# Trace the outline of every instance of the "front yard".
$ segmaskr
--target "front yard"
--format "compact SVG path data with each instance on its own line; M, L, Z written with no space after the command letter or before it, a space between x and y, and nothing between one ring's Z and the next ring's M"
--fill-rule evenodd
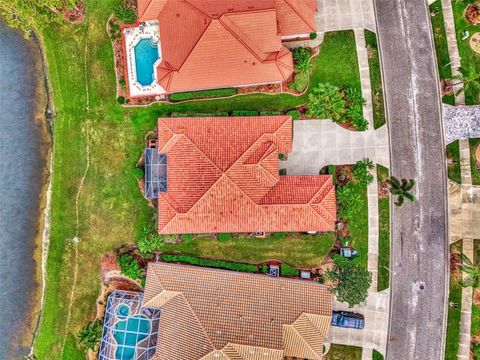
M49 66L49 73L56 111L55 128L55 168L51 217L52 225L50 249L47 265L47 276L45 304L34 352L41 359L85 359L85 352L77 344L76 334L86 321L95 317L95 304L100 290L99 286L100 260L102 255L138 238L144 226L150 222L152 212L138 190L137 180L141 175L135 165L144 147L144 135L155 127L158 116L168 116L172 113L199 113L230 112L237 110L275 111L292 109L305 103L308 95L297 97L290 95L248 95L225 99L168 104L158 104L141 108L125 108L118 105L115 99L115 78L111 43L105 31L105 25L114 7L119 4L120 0L86 1L87 15L83 24L47 28L41 31ZM332 237L328 235L307 242L300 239L285 239L270 243L266 240L250 239L221 243L206 239L193 243L184 242L176 246L192 253L254 261L270 257L285 258L287 262L299 265L311 265L322 259ZM311 86L319 82L328 82L338 86L348 85L360 89L360 84L353 33L348 31L326 34L319 56L314 59ZM78 245L71 240L78 234ZM84 176L83 187L79 188Z

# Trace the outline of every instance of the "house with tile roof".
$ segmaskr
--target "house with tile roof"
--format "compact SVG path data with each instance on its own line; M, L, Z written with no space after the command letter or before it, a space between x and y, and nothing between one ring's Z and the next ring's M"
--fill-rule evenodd
M179 359L184 360L281 360L287 357L315 360L323 359L323 342L329 330L332 312L332 295L327 287L316 282L270 277L262 275L163 263L150 263L148 267L143 306L150 309L159 309L161 312L156 349L154 359L159 360Z
M314 15L317 9L316 0L138 0L138 22L158 29L157 42L159 58L154 65L154 72L155 83L152 89L157 92L170 93L210 89L280 83L290 80L294 70L291 52L282 44L282 40L306 37L317 30ZM140 71L136 65L142 62L139 58L127 60L128 72ZM124 44L127 58L135 55L129 47L135 47L136 41L126 40ZM145 31L142 27L137 39L143 39ZM132 76L126 76L132 82ZM134 84L129 84L131 91ZM134 31L128 28L129 34Z
M292 120L290 116L261 116L256 117L196 118L160 118L158 122L157 147L166 168L162 173L166 177L159 180L165 185L156 193L158 200L158 233L165 234L227 233L333 231L336 219L336 205L335 190L331 175L305 176L279 176L279 154L288 154L292 148Z

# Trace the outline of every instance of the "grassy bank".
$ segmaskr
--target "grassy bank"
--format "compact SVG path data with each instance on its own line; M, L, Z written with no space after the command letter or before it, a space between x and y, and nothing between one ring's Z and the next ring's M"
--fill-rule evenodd
M455 277L453 271L450 276L449 295L448 303L454 303L458 304L458 308L450 307L448 309L447 331L445 351L445 360L456 360L459 344L461 311L462 287L458 277ZM462 242L460 241L451 245L451 252L460 252L462 248Z
M462 34L465 30L469 32L470 36L479 31L479 27L469 23L464 16L464 12L467 6L474 2L470 0L459 0L457 1L452 1L452 5L454 14L458 46L460 54L462 67L467 68L471 68L478 72L480 71L480 54L475 53L469 46L469 38L465 40L462 40ZM479 91L472 89L465 92L465 100L467 105L479 104Z
M368 57L372 94L373 116L375 130L386 123L386 117L384 105L384 99L382 82L380 64L376 34L368 30L364 30L366 43L368 48Z
M390 250L390 201L388 195L384 197L379 196L378 202L379 210L379 228L378 271L378 283L377 290L381 291L389 287ZM389 177L389 172L387 168L377 164L377 178L379 184L384 181Z
M457 140L447 145L446 149L446 153L448 161L448 178L456 183L461 184L461 177L460 158L460 154L459 141Z
M475 152L478 146L480 146L480 138L474 138L469 140L470 148L471 166L472 184L475 185L480 185L480 169L478 169L477 164L477 160L475 157Z
M252 110L261 111L290 109L305 103L308 96L296 97L286 94L272 96L266 95L250 95L224 99L175 104L158 104L142 108L122 108L116 102L112 47L105 31L105 23L119 0L87 1L87 16L83 24L44 29L41 33L45 46L56 110L55 135L55 155L52 209L52 227L50 251L47 264L47 283L45 304L35 351L39 359L85 359L85 354L77 343L75 334L87 321L95 316L95 303L100 290L99 282L100 260L102 255L136 239L144 226L151 221L152 211L142 197L137 185L138 171L135 166L144 145L144 135L155 127L156 118L176 112L199 113L240 110ZM240 260L263 260L271 257L288 258L288 263L298 266L312 264L322 258L328 239L303 242L287 239L279 240L275 247L263 241L249 250L258 241L254 239L221 243L207 240L178 244L177 248L185 247L185 252L220 257L236 257ZM327 82L340 86L347 85L360 88L353 32L327 33L319 56L314 59L312 83ZM79 239L78 246L72 241L77 235Z

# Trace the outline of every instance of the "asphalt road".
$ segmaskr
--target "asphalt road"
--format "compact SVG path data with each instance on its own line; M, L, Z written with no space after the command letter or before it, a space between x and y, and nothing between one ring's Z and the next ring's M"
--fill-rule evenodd
M414 178L417 184L414 189L417 200L412 203L408 202L401 208L392 207L391 260L391 295L389 329L386 359L396 360L421 359L443 359L445 338L448 267L447 191L446 166L441 113L441 104L435 56L429 14L425 0L374 0L381 58L390 137L391 169L393 175L399 178Z

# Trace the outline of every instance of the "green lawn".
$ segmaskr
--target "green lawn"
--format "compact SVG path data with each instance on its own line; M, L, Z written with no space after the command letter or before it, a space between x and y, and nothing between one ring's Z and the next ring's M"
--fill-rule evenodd
M471 327L471 335L474 336L479 336L480 334L480 306L476 305L472 302L472 306ZM475 241L474 239L474 252L475 262L479 262L480 260L480 240L476 239Z
M458 308L449 307L448 310L447 331L445 353L445 360L456 360L459 344L461 309L462 287L459 281L452 276L450 276L449 298L449 302L458 303ZM462 242L460 241L451 245L451 251L461 251L462 247Z
M372 360L384 360L384 356L382 354L375 350L373 350Z
M469 140L470 146L471 166L472 184L475 185L480 185L480 171L477 167L477 162L475 158L475 151L480 144L480 138L474 138Z
M440 12L436 16L432 16L431 19L434 36L435 47L436 51L438 68L441 80L449 79L452 77L451 68L448 64L450 63L447 41L444 24L444 20L442 8L441 4L441 0L437 0L430 5L430 11L436 9Z
M326 356L327 360L361 360L362 356L362 348L360 347L341 345L335 344L331 344L330 350Z
M366 43L369 50L369 66L372 94L372 98L374 123L375 130L386 123L386 117L384 105L384 99L380 63L376 34L368 30L364 30Z
M244 237L234 237L228 241L220 241L214 238L208 237L196 236L186 239L176 244L164 244L159 250L166 252L176 252L187 255L242 262L258 263L267 259L278 259L290 265L300 268L310 268L319 264L328 253L335 242L335 238L333 234L327 233L328 234L314 235L289 234L284 238L282 237L270 236L266 238Z
M378 285L377 290L381 291L389 287L390 250L390 204L389 197L379 197L379 246L378 269ZM387 168L377 164L377 177L379 183L383 181L389 177L389 172Z
M463 15L467 5L474 1L468 0L453 0L452 3L454 14L457 37L458 46L460 54L462 67L468 68L470 67L475 68L477 72L480 71L480 54L475 53L469 46L469 38L465 40L462 40L462 32L465 30L469 31L470 36L476 32L480 31L480 28L467 22ZM479 91L471 90L465 93L465 99L467 105L479 104Z
M138 238L142 228L152 220L152 211L140 194L137 183L139 172L135 165L143 150L145 133L154 129L157 117L177 113L208 113L238 110L273 111L292 109L306 102L307 96L297 97L285 94L271 96L258 94L225 99L169 104L160 104L139 108L124 108L118 105L115 98L115 78L112 47L105 30L107 19L120 0L86 1L87 14L85 22L79 25L67 25L44 29L41 33L45 47L56 110L55 129L55 168L51 217L52 225L50 249L47 265L46 301L35 346L35 352L39 359L85 359L85 354L78 346L75 335L84 324L95 316L95 302L100 293L100 260L102 255ZM229 242L205 241L178 244L178 248L184 247L188 252L228 258L238 256L238 260L261 259L279 257L294 265L311 265L320 260L330 244L319 240L305 241L279 240L277 247L262 245L258 239L243 240ZM328 82L338 86L347 85L361 89L352 31L327 34L319 56L313 60L312 84ZM76 236L76 213L75 200L87 162L87 150L89 154L90 165L78 198L79 232L78 255L71 240ZM75 288L72 287L77 273Z
M448 178L456 183L461 184L461 177L460 160L460 156L459 141L457 140L447 145L446 150L447 157L449 161L448 166Z

